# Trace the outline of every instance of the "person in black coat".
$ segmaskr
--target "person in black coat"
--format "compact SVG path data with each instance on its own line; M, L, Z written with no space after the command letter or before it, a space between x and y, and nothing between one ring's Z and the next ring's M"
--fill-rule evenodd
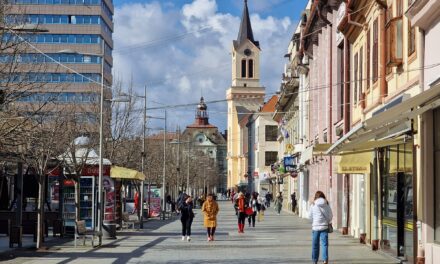
M179 204L179 209L181 214L182 232L182 241L187 240L188 242L191 241L191 228L194 217L193 206L193 202L191 196L184 194Z

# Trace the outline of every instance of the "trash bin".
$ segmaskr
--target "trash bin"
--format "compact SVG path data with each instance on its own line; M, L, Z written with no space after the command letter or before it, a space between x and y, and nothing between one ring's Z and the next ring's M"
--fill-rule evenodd
M116 239L116 223L104 223L103 226L103 237L109 239Z

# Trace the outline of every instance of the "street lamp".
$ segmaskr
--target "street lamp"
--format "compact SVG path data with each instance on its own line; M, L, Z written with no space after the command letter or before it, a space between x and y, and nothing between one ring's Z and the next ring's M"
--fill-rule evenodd
M126 95L124 96L142 98L144 99L143 121L143 132L142 143L143 147L142 148L141 163L141 167L143 175L145 175L145 166L146 146L145 142L146 132L146 121L147 115L146 117L147 99L147 86L145 86L144 89L144 96L134 95ZM143 209L144 197L144 182L145 178L141 181L140 194L140 210L138 210L140 225L140 229L143 229ZM150 183L148 187L148 192L150 192ZM148 214L150 214L150 206L149 204L149 209ZM150 193L148 193L148 196L150 196Z
M162 185L162 215L163 213L162 219L165 220L166 206L165 193L166 177L165 179L166 171L166 144L167 124L167 112L165 109L164 117L158 117L150 116L146 116L146 118L164 120L164 128L163 145L164 149L163 154L163 166Z
M100 101L100 115L99 138L99 163L98 186L98 194L97 215L97 230L99 238L99 245L103 244L102 243L102 237L103 215L103 155L103 119L104 97L104 64L105 59L104 44L104 40L102 40L101 54L82 54L85 55L92 55L97 56L101 58L101 78ZM80 53L69 49L65 49L67 50L62 50L57 53L81 54Z

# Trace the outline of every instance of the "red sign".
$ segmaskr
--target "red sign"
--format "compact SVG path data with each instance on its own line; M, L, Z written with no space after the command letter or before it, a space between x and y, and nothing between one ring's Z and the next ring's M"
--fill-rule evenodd
M74 186L74 181L72 180L65 179L63 183L64 186Z
M82 176L99 176L99 166L97 165L86 165L82 170ZM103 167L103 176L110 176L110 169L111 167L107 165L106 165L104 166Z
M258 178L259 177L259 173L258 172L254 172L253 174L254 178Z

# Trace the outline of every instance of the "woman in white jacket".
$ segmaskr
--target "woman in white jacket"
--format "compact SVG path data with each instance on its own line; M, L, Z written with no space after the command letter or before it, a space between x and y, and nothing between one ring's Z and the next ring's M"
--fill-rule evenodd
M331 209L327 201L323 192L317 191L315 195L314 200L311 206L309 213L309 217L312 222L312 259L314 264L318 263L320 253L319 242L321 240L322 253L322 257L324 264L328 264L328 229L333 217Z

